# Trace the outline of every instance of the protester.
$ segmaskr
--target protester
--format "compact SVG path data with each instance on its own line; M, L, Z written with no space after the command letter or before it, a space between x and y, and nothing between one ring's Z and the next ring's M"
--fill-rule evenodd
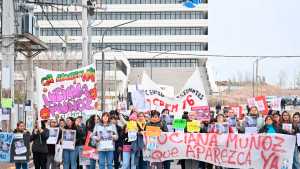
M280 129L282 128L277 128L274 124L272 116L266 116L265 120L265 124L259 131L259 133L282 133L284 132Z
M137 169L147 169L148 167L147 163L148 162L144 161L143 157L144 139L144 137L143 136L146 129L146 123L145 116L143 112L139 112L141 113L138 113L137 125L138 129L137 138L137 147L138 149L136 155L138 158L138 162Z
M23 121L18 121L16 129L12 132L15 134L23 134L24 143L27 148L29 147L30 141L30 132L29 132L25 129L25 125ZM30 168L28 166L28 162L26 159L25 161L19 162L15 162L15 165L16 169L26 169ZM26 153L29 158L30 154L29 148Z
M280 128L281 128L281 117L279 112L276 112L272 114L273 122L275 126L275 127Z
M55 154L55 144L47 144L48 148L47 162L46 167L48 169L59 169L60 167L60 163L59 163L54 160ZM56 128L58 127L57 122L55 119L50 119L50 128ZM60 141L62 134L62 132L60 128L59 131L58 138L56 143L57 145Z
M77 169L76 152L75 148L74 150L70 149L64 149L63 152L63 168L66 169ZM64 129L69 130L76 130L75 123L75 122L74 118L70 117L69 116L66 120L66 127L65 125Z
M92 133L95 127L95 125L99 124L100 120L100 117L97 115L93 115L87 120L86 125L87 131ZM96 160L92 159L90 159L90 165L86 167L88 168L86 169L95 169L96 167ZM91 139L89 146L96 148L96 147L92 142L94 141Z
M118 138L116 127L115 125L110 122L110 117L109 113L105 112L103 113L100 121L101 123L96 125L93 132L92 137L97 143L97 149L99 153L99 169L106 169L106 165L108 169L112 169L113 157L113 153L115 150L115 145L114 143Z
M30 139L33 143L32 144L33 162L34 162L35 169L46 169L47 159L48 150L47 143L46 143L49 136L49 131L46 127L45 125L46 121L41 121L41 123L40 125L38 121L36 123Z
M83 146L85 144L86 132L86 128L84 124L82 122L82 117L80 116L78 117L77 117L75 121L76 137L75 147L76 153L77 165L77 169L82 169L82 166L80 166L79 161L79 157L82 152Z
M120 160L120 156L122 152L122 148L123 144L121 136L123 135L123 130L118 124L119 117L115 114L114 113L110 113L111 123L115 125L117 130L117 133L119 137L118 138L115 142L114 160L114 167L115 169L119 169L121 165Z
M64 129L66 124L64 119L61 118L59 121L59 126L62 131Z
M300 133L300 127L299 129L300 119L300 113L298 112L297 112L293 114L292 129L293 135L297 135L295 134ZM299 169L300 167L299 152L297 142L296 142L294 151L293 160L292 169Z

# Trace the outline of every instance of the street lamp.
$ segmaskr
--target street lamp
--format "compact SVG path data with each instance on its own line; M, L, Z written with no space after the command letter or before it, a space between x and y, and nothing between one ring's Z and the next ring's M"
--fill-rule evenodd
M107 31L108 31L115 28L137 21L138 20L131 20L133 21L129 21L118 25L112 26L114 27L109 27L104 30L101 37L101 51L102 55L101 62L102 60L101 65L101 72L102 70L101 77L101 109L103 113L104 111L104 104L105 106L104 97L105 93L104 88L105 69L104 68L105 55L104 46L104 36L106 35Z
M152 81L153 71L153 62L152 62L155 57L168 53L169 51L168 50L162 53L159 53L151 57L150 62L150 75Z

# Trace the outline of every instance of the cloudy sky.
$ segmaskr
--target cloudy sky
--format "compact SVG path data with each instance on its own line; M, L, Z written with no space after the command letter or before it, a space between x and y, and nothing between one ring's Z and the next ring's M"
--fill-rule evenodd
M213 54L231 56L300 56L300 4L300 0L213 0L209 0L209 54ZM266 77L267 81L276 85L279 80L279 75L282 71L286 76L286 87L292 87L294 84L294 79L297 73L300 72L300 57L296 58L287 58L285 57L277 58L272 57L261 60L259 66L259 74ZM226 80L233 77L238 78L239 74L248 75L252 75L252 70L254 58L227 58L211 57L208 63L212 69L216 80Z

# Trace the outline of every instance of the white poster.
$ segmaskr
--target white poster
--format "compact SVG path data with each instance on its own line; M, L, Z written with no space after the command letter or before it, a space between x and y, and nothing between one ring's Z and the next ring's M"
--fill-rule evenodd
M94 111L98 106L97 97L95 69L95 65L91 65L78 69L66 72L62 72L46 70L44 69L36 68L37 90L37 102L38 114L39 120L48 119L51 117L54 118L58 114L61 118L65 118L69 116L76 117L85 113L89 113Z
M200 73L198 69L197 69L188 80L178 95L172 98L167 97L159 87L156 83L154 83L144 72L142 80L142 87L144 90L145 97L145 101L149 104L151 109L155 109L161 111L166 108L170 110L174 115L175 119L181 117L183 111L188 111L192 111L191 110L201 106L208 106L207 98L206 97L204 88Z
M154 149L144 149L144 160L154 162L160 162L168 160L188 159L192 159L201 161L228 168L259 169L291 169L292 167L294 151L294 147L296 142L296 137L291 135L275 134L228 134L206 133L181 133L183 132L176 133L171 132L167 133L163 133L155 140L156 146ZM149 137L145 137L146 147L148 147L148 143L153 144L153 141Z
M59 132L59 128L49 128L49 136L47 140L47 144L56 144L58 139Z
M69 149L74 150L75 148L76 134L76 130L63 130L62 132L62 136L63 140L62 141L62 145L63 149Z

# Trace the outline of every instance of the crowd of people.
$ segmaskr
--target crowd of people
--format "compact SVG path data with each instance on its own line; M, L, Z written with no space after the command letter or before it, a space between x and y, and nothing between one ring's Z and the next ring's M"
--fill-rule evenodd
M161 112L154 110L147 112L140 112L132 110L129 116L125 116L117 110L102 113L101 117L97 115L92 115L85 122L80 116L76 118L69 117L66 119L51 119L47 121L42 121L40 126L37 122L31 134L25 128L25 124L21 121L17 123L17 127L14 132L17 133L22 133L28 137L28 143L32 142L31 150L35 169L59 169L61 165L66 169L75 169L82 168L79 163L79 158L88 133L91 133L91 139L90 146L94 146L97 149L99 160L90 159L89 165L85 167L91 169L95 169L98 162L99 169L120 169L148 169L154 165L158 168L165 169L171 169L171 163L177 163L183 169L212 169L214 165L200 161L188 159L184 159L176 161L166 161L155 163L151 163L143 159L143 151L145 147L143 137L147 126L155 126L160 128L162 132L175 132L170 123L171 116L166 108ZM277 133L295 135L300 132L300 113L296 112L292 114L286 111L281 112L277 111L270 111L268 115L263 115L258 111L256 107L251 107L246 115L242 117L237 117L233 110L211 112L211 119L208 121L201 121L201 126L200 133L246 133L249 127L256 127L258 133ZM47 144L47 140L49 136L49 128L59 127L59 132L57 144L60 144L62 139L62 131L66 129L76 130L76 135L75 150L63 149L62 162L58 162L54 159L55 155L55 144ZM133 141L129 139L127 121L135 121L137 125L137 138ZM298 153L299 154L298 146L295 145L293 164L293 169L300 169ZM195 120L196 116L195 112L183 112L182 119L189 121ZM28 169L28 161L15 163L17 169ZM228 130L214 127L216 124L226 124ZM290 124L292 128L285 128L286 124ZM223 167L215 166L218 169ZM188 132L185 128L183 132ZM111 133L108 135L103 133Z

